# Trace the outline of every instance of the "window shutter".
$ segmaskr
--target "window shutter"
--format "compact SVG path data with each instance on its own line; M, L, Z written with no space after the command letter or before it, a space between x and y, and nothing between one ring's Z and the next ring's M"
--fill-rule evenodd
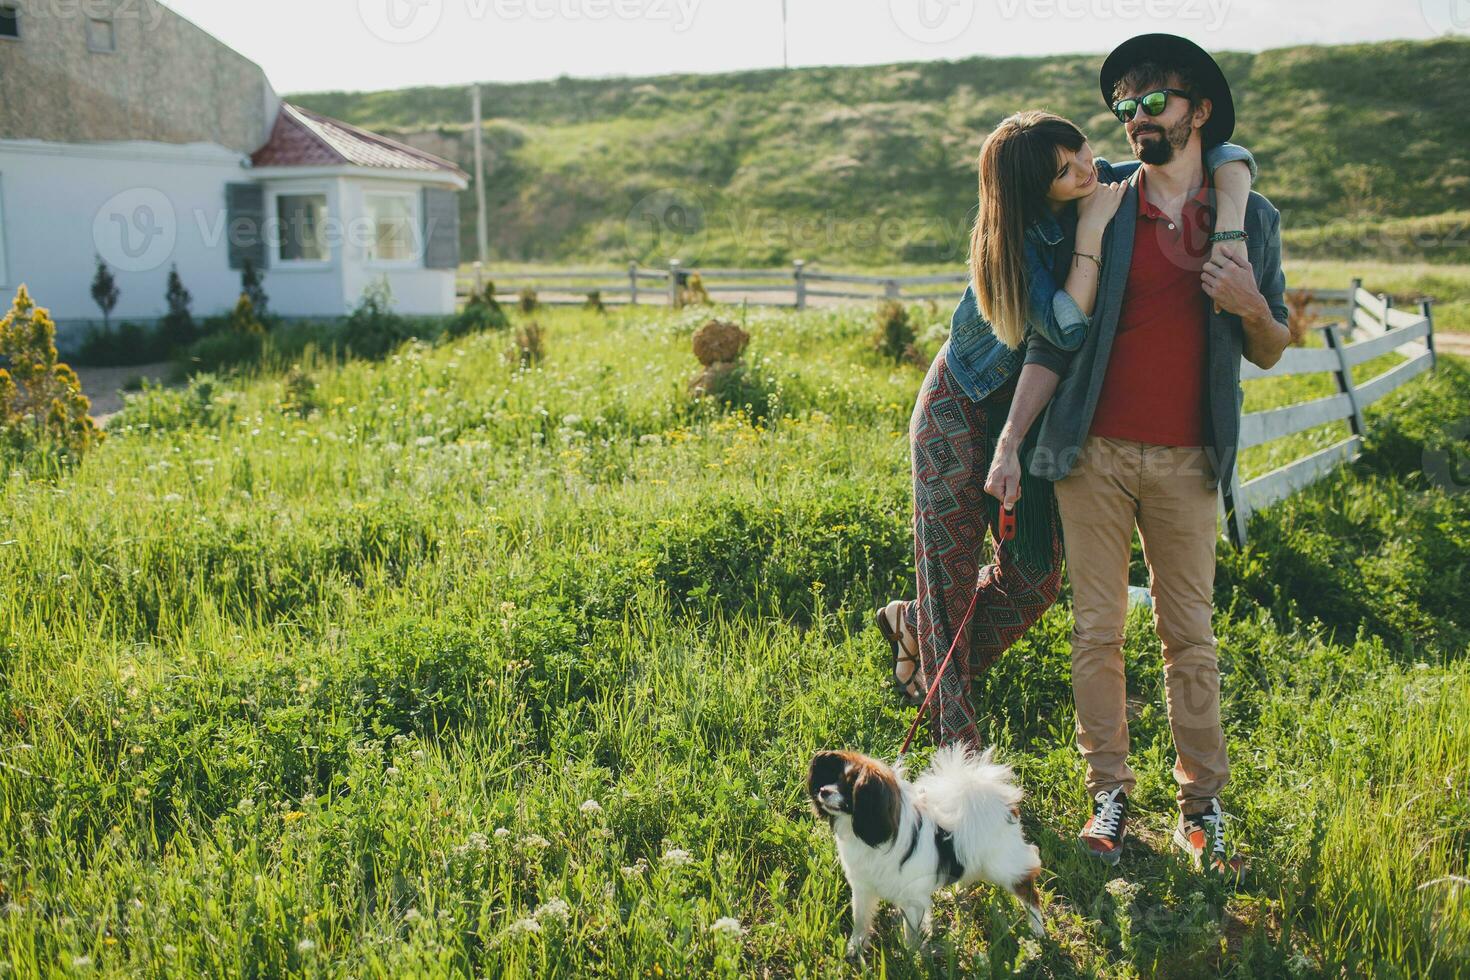
M228 264L231 269L242 269L247 258L258 269L264 269L268 263L264 237L265 209L264 187L258 183L226 183Z
M428 268L458 268L460 258L458 192L454 190L427 187L423 189L422 213L424 250L424 266Z

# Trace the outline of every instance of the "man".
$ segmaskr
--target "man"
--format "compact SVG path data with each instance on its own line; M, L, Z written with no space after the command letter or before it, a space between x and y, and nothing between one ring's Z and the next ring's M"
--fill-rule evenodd
M1142 163L1102 244L1102 278L1087 339L1071 354L1037 338L1030 342L1005 430L999 441L986 489L1007 504L1019 496L1019 449L1037 415L1046 408L1029 465L1031 473L1055 481L1073 597L1072 669L1078 745L1085 760L1093 813L1079 835L1089 851L1111 865L1120 859L1135 776L1127 764L1128 740L1122 648L1132 534L1137 526L1149 570L1156 629L1162 643L1169 718L1177 755L1174 771L1180 815L1174 839L1199 867L1238 872L1239 864L1226 839L1220 796L1229 774L1220 716L1218 656L1211 626L1218 490L1235 466L1242 391L1238 385L1241 357L1269 369L1289 343L1280 256L1279 213L1263 196L1252 192L1246 206L1245 251L1210 258L1214 203L1202 163L1202 149L1230 138L1235 117L1229 86L1215 61L1194 43L1171 34L1132 37L1108 55L1099 77L1104 100L1124 124L1131 147Z

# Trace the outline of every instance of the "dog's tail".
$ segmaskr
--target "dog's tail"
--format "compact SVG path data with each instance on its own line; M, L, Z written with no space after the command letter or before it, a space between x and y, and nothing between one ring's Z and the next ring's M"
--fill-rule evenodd
M923 792L928 808L942 826L953 828L960 823L968 809L977 806L999 806L1010 810L1018 807L1023 795L1010 766L995 762L993 746L979 754L960 743L953 743L936 750L928 769L915 783L916 788Z

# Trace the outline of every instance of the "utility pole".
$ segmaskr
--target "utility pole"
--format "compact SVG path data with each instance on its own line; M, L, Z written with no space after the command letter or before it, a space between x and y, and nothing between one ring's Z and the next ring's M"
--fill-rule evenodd
M789 70L789 65L787 50L787 0L781 0L782 24L783 70Z
M482 266L488 259L488 242L485 189L484 184L485 175L483 156L483 134L481 100L481 91L479 85L475 84L472 89L473 122L474 132L473 149L477 211L477 261Z

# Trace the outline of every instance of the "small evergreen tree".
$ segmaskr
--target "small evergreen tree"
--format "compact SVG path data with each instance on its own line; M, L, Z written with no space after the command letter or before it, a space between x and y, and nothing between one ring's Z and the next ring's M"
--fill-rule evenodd
M243 334L257 334L264 333L264 327L256 315L254 307L247 293L242 293L236 305L229 318L229 326L232 332Z
M190 309L192 298L190 293L183 285L175 263L171 268L167 281L166 300L168 311L162 320L159 340L160 346L165 353L193 342L197 334Z
M110 270L103 259L98 254L96 272L91 285L91 295L101 311L104 319L104 329L110 329L110 314L119 299L120 293Z
M105 437L90 416L90 401L82 393L78 377L67 364L59 362L54 340L55 327L46 309L35 307L24 285L20 285L10 310L0 321L0 356L9 366L9 371L0 367L0 433L10 448L22 452L50 442L76 458Z
M263 285L264 276L259 271L251 259L246 258L243 263L241 277L242 293L249 298L253 310L258 317L268 317L268 297L264 290Z

